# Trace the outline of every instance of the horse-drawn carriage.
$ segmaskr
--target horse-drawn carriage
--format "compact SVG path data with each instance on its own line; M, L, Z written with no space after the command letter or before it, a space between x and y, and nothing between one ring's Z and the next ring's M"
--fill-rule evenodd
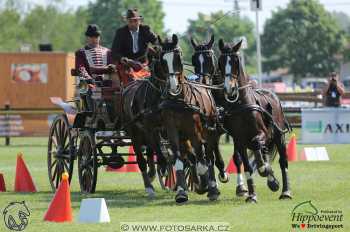
M72 104L54 98L52 102L62 107L65 113L56 117L51 126L48 148L48 167L50 182L53 189L57 189L62 172L67 171L71 181L74 160L78 158L78 167L79 181L82 192L92 193L95 191L98 167L105 165L120 169L123 165L137 162L126 162L123 157L130 154L120 152L120 147L133 145L144 182L145 189L149 196L154 195L154 189L151 183L156 172L147 173L147 166L151 172L157 162L157 173L162 187L169 186L178 192L175 197L176 202L181 204L188 200L187 190L194 190L198 193L208 192L208 200L216 200L220 194L215 176L214 164L219 170L219 181L226 183L228 179L219 149L220 130L217 126L220 120L216 104L223 107L222 125L234 139L234 157L241 157L240 163L235 161L237 168L243 163L248 185L248 195L247 202L257 202L256 193L252 176L255 170L248 159L247 150L252 150L258 173L263 177L267 177L267 185L274 192L280 188L269 163L277 148L280 157L279 161L282 174L282 190L281 199L291 199L291 193L289 189L288 166L284 138L284 134L290 130L289 125L285 119L280 102L274 94L267 91L259 91L252 86L243 70L238 53L241 43L233 45L219 41L220 55L217 68L214 63L213 36L208 44L198 46L192 42L196 52L192 60L196 71L204 83L191 83L184 77L182 58L177 36L173 34L172 41L158 38L160 45L154 51L151 66L152 75L142 81L134 81L123 90L115 87L110 80L90 83L77 75L77 95ZM211 82L214 76L221 81L215 87ZM122 104L116 104L117 95L122 93ZM237 188L243 185L243 180L237 178ZM149 148L158 155L155 163L153 153L148 153ZM247 193L246 189L238 189L243 193ZM147 155L147 163L144 159L143 154ZM119 115L114 111L119 110Z

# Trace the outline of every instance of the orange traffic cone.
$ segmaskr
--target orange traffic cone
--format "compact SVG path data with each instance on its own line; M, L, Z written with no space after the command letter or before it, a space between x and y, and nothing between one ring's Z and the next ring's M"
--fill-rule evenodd
M23 159L23 157L22 153L19 153L17 156L16 172L15 183L15 192L35 192L37 191L29 171Z
M237 173L237 169L235 164L234 163L232 158L231 158L229 163L226 169L226 172L230 174L235 173Z
M139 164L128 164L126 168L127 172L140 172L138 165ZM130 146L129 149L129 153L128 162L134 162L136 161L136 157L134 153L134 150L132 146Z
M2 173L0 173L0 192L6 192L6 190L4 178Z
M295 134L292 134L291 138L287 146L287 153L288 161L292 161L290 162L296 161L298 160L297 153L297 147L296 138Z
M52 200L46 213L45 212L44 220L46 221L57 222L71 222L72 220L72 212L70 194L70 189L68 179L68 172L67 174L66 172L62 174L62 180Z

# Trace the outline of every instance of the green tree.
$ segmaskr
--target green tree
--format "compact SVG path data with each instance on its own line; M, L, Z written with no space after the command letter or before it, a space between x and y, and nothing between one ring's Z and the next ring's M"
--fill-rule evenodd
M162 2L155 0L98 0L95 2L89 4L88 9L90 14L88 22L98 24L102 31L102 41L105 46L111 47L116 29L126 24L124 21L123 16L128 8L138 8L139 12L144 18L144 23L150 25L153 31L158 34L163 34L163 27L164 29L163 19L165 15L162 9Z
M208 15L201 13L198 14L198 18L194 20L189 20L189 26L186 33L182 38L181 45L184 51L185 57L186 60L190 60L193 53L193 49L192 48L189 40L189 36L192 36L199 42L207 40L210 38L210 34L214 34L216 42L221 38L228 42L233 42L235 38L242 36L246 36L248 44L248 49L245 50L245 55L246 67L249 74L255 72L256 63L255 54L255 39L253 31L254 25L252 21L246 17L241 17L237 15L226 14L222 11L218 11ZM217 46L215 46L216 54L219 54Z
M57 6L49 5L45 7L41 6L37 6L32 9L23 20L23 26L25 30L25 39L26 43L32 44L33 49L37 49L38 43L52 43L55 50L68 51L73 51L82 46L84 30L86 29L87 19L87 11L80 7L77 11L70 12L72 11L61 12Z
M24 32L23 27L19 26L21 24L21 20L20 13L14 9L10 8L6 8L2 10L0 10L0 27L2 31L1 30L0 43L0 51L18 51L20 46L19 42L21 41L24 35Z
M265 58L263 65L264 71L270 71L281 67L288 68L289 72L299 79L304 76L310 75L317 76L326 76L329 72L334 70L338 67L339 63L336 57L342 50L345 38L343 32L333 17L324 8L317 0L291 0L286 9L279 8L265 24L262 39L262 52Z

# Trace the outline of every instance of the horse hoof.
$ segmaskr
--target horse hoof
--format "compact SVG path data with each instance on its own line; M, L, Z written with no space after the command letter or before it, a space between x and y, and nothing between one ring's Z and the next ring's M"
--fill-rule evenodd
M214 188L210 188L208 192L207 196L210 201L216 201L218 198L220 194L220 192L216 187Z
M183 190L179 190L175 197L175 199L176 203L180 205L186 203L188 201L188 197L187 193Z
M155 196L155 191L153 187L147 187L145 190L149 198L154 198Z
M225 172L223 174L222 172L222 176L220 172L218 175L218 178L221 183L228 183L230 178L229 179L229 175Z
M267 180L267 185L271 191L275 192L279 190L279 183L277 179L275 177L274 179L270 181L271 180Z
M238 197L242 197L247 196L248 192L247 188L242 184L240 186L239 184L236 188L236 196Z
M256 195L251 195L247 197L245 201L247 202L245 203L257 203L257 199Z
M290 191L286 191L282 193L279 198L281 200L291 200L292 199L292 195Z

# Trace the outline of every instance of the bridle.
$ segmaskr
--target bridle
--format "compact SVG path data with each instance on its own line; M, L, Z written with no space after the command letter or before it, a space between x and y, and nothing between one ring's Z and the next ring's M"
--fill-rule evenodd
M233 65L231 65L231 74L223 73L224 78L224 82L228 77L230 80L235 79L238 83L239 78L242 73L240 62L240 59L236 52L225 52L227 53L222 53L221 56L231 57L230 58L231 60L233 55L238 57L238 70L236 74L234 73L232 73L232 69ZM244 89L252 87L252 85L248 83L247 85L241 86L235 85L234 89L231 94L231 96L228 96L228 94L224 92L224 96L226 101L230 103L236 103L238 100L240 96L240 92L239 91ZM230 97L234 97L233 101L232 99L231 101Z
M167 72L164 70L161 60L162 62L162 57L166 54L173 53L177 53L177 51L180 55L180 57L182 56L182 52L180 48L181 47L176 47L172 49L170 49L162 50L156 59L153 59L153 70L155 66L155 63L158 63L159 65L160 72L165 75L166 80L161 79L155 76L154 79L165 84L165 88L163 92L163 93L167 92L171 95L174 96L178 96L182 91L181 79L180 79L178 84L176 85L178 86L175 92L171 91L169 91L169 85L173 84L170 82L175 81L173 78L169 78L173 76L177 77L181 75L182 75L182 71L178 72Z
M215 68L216 60L217 60L214 51L211 49L198 49L200 50L195 50L193 57L196 54L209 54L210 58L211 56L213 67L214 65L213 73L208 73L198 72L194 73L200 78L200 81L198 82L202 83L203 79L203 78L208 77L212 77L215 73L216 67ZM209 85L211 85L211 78L209 80ZM192 65L194 65L194 63L192 60Z

